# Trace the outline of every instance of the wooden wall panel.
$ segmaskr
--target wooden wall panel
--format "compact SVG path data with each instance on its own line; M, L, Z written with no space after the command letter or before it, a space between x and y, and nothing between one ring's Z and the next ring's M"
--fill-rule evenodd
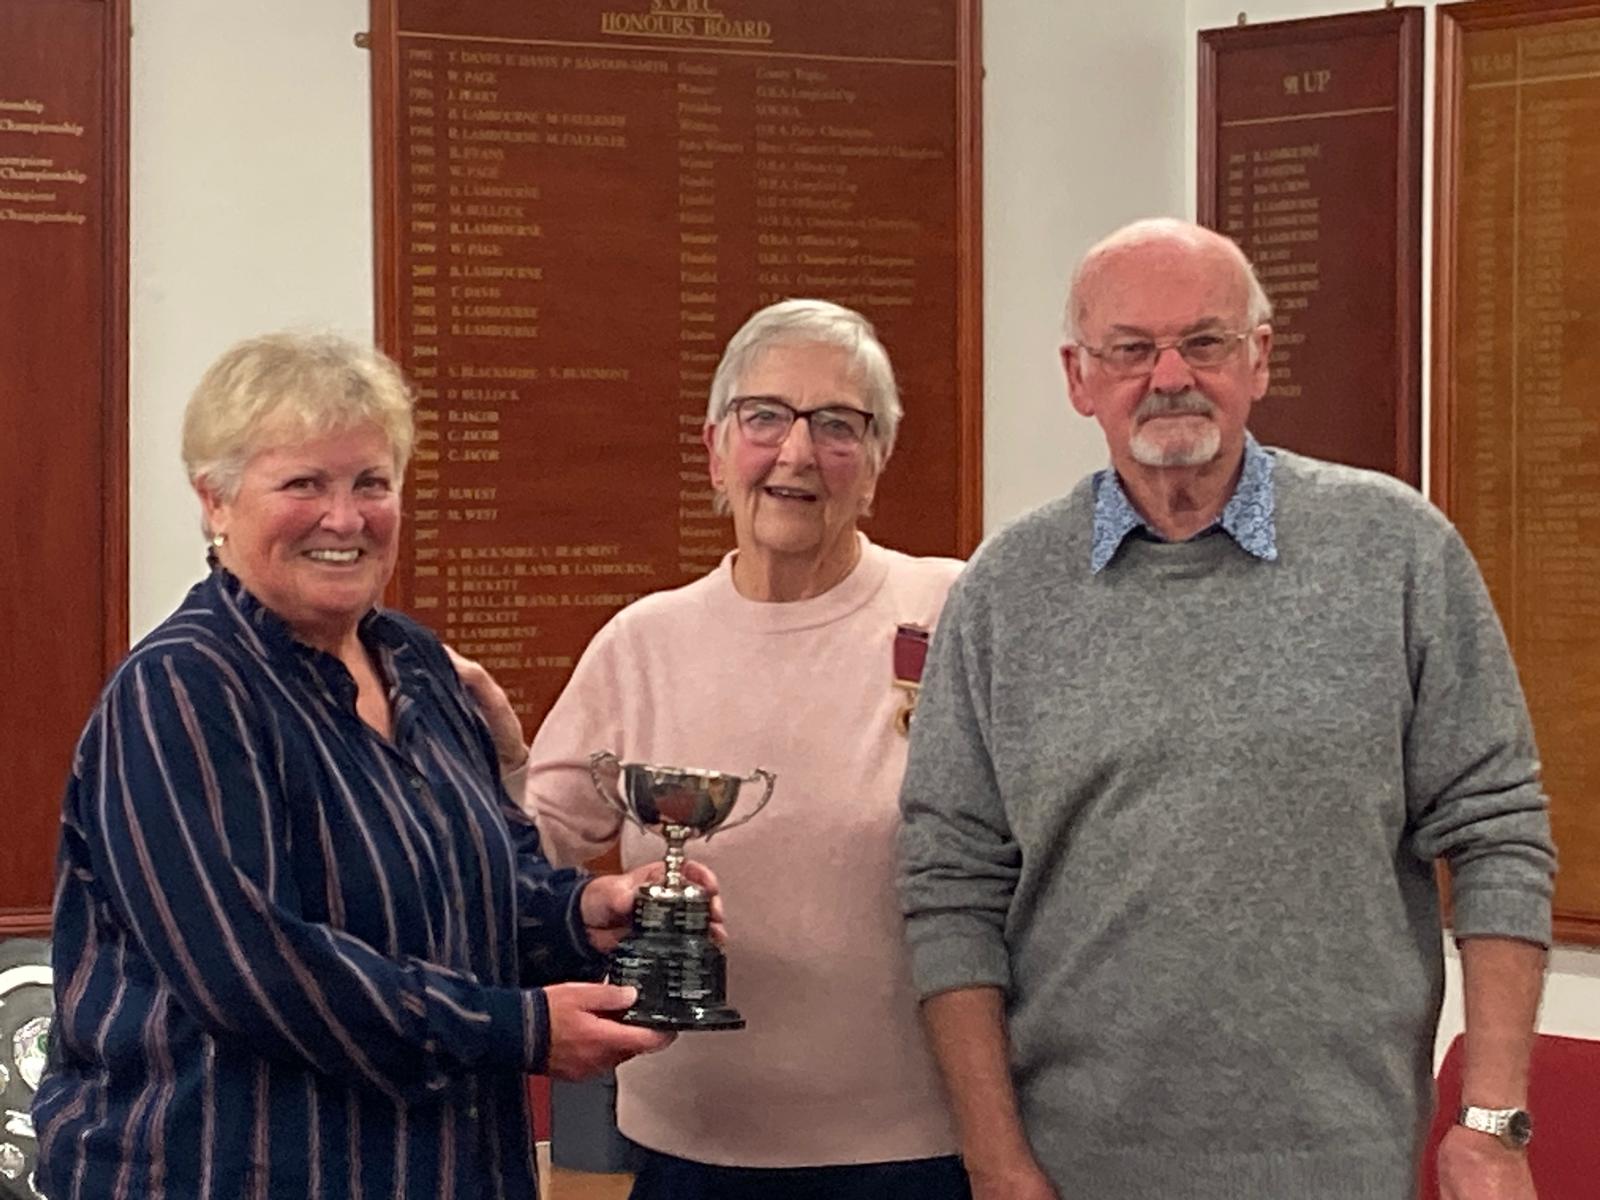
M1275 307L1271 384L1249 424L1260 441L1335 461L1383 471L1421 487L1421 340L1422 8L1411 7L1202 31L1199 36L1198 219L1235 239L1251 258Z
M61 798L75 741L108 671L126 650L127 47L128 0L0 0L0 430L0 648L6 667L0 693L0 793L5 833L0 838L0 936L47 931Z
M755 307L788 296L824 296L858 308L876 323L897 367L907 415L866 529L883 543L915 553L967 554L981 536L981 352L977 0L749 0L734 7L697 1L526 5L494 0L374 0L372 32L380 338L418 386L421 441L407 490L407 532L393 598L499 675L526 720L540 718L596 628L631 598L704 575L731 545L730 521L713 513L700 432L711 374L726 340Z
M1600 3L1486 1L1439 8L1433 382L1432 498L1455 520L1483 569L1515 655L1539 741L1560 863L1556 894L1557 935L1566 940L1600 943L1600 396L1594 381L1600 366L1600 140Z

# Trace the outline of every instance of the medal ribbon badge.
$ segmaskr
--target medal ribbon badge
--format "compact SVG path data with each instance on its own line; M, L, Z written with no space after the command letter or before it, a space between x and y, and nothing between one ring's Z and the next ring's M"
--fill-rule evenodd
M926 628L912 624L902 624L897 627L893 643L892 667L895 687L903 691L902 706L895 716L895 727L903 735L908 736L911 722L918 696L931 634Z

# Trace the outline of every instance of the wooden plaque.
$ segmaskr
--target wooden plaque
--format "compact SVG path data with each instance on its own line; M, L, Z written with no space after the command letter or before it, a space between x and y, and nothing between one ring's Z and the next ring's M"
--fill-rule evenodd
M418 387L420 444L408 484L406 533L393 599L496 672L526 721L543 716L593 632L618 608L645 593L684 583L712 569L732 543L729 519L714 514L701 433L711 376L726 340L756 307L789 296L822 296L862 310L877 326L897 369L907 416L866 529L881 542L914 553L966 554L981 536L981 348L977 0L729 0L611 0L536 6L515 0L373 0L379 338Z
M4 512L0 554L0 651L6 662L0 697L0 791L5 833L0 838L0 936L47 933L62 796L75 743L110 667L125 653L127 634L126 428L127 326L127 0L0 0L0 430L0 512Z
M1600 3L1495 2L1439 8L1432 497L1456 522L1481 565L1508 634L1535 722L1560 862L1556 894L1556 934L1567 941L1600 942L1600 477L1600 204Z
M1338 462L1385 471L1420 488L1422 8L1401 8L1314 19L1207 30L1199 34L1198 220L1233 237L1251 258L1275 308L1271 385L1249 421L1261 441Z

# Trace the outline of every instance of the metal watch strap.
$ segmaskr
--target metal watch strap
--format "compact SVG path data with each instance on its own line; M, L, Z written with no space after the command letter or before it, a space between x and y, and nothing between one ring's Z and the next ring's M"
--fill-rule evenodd
M1493 1136L1508 1146L1518 1148L1526 1145L1531 1136L1531 1124L1524 1110L1515 1107L1502 1109L1488 1108L1467 1105L1460 1108L1457 1117L1457 1123L1467 1128ZM1519 1131L1513 1128L1514 1118L1522 1117L1523 1128Z

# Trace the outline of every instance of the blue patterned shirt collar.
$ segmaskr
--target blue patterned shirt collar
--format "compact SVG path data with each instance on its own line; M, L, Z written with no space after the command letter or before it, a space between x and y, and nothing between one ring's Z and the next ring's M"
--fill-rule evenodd
M1220 527L1244 550L1261 561L1277 560L1275 517L1274 458L1247 432L1241 474L1234 492L1217 520L1197 537ZM1128 497L1114 469L1104 468L1093 476L1094 504L1090 569L1095 574L1107 566L1130 533L1141 530L1156 540L1165 540L1149 526Z

